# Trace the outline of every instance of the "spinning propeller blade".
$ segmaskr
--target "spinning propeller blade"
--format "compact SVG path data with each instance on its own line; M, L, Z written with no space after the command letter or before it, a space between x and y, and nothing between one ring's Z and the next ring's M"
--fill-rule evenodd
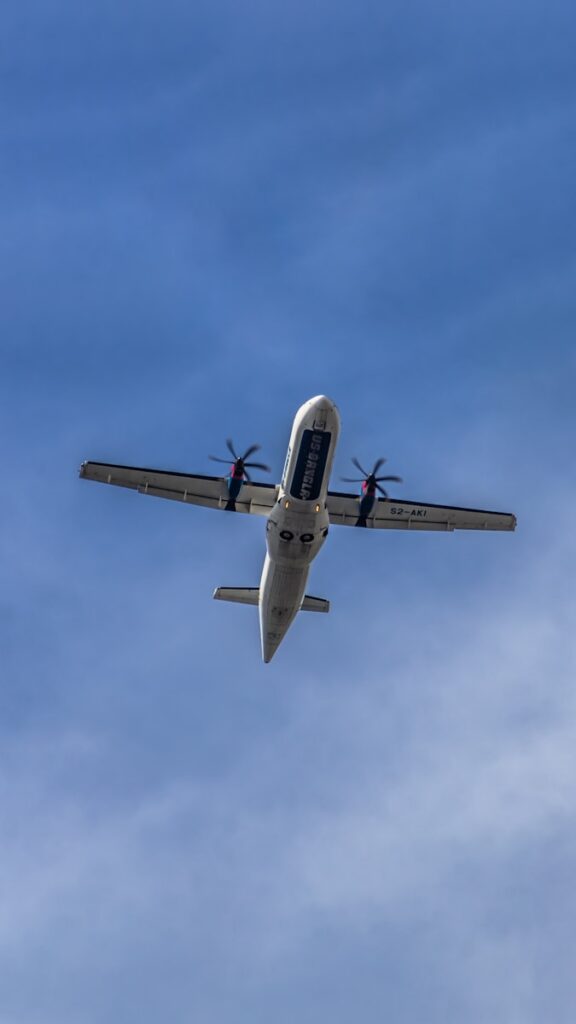
M381 482L402 482L402 478L393 475L379 476L375 476L386 460L384 457L377 459L371 472L367 473L355 456L351 461L356 468L364 475L360 478L353 478L341 477L340 479L345 482L360 483L364 484L368 488L373 488L377 490L387 499L388 494L384 488L380 486Z
M246 460L253 454L261 448L260 444L252 444L246 451L243 456L238 456L231 438L226 438L226 445L234 460L234 470L236 476L244 476L248 482L252 481L246 469L250 468L258 469L267 472L271 471L269 466L259 462L247 462ZM209 455L210 460L220 463L230 465L230 459Z

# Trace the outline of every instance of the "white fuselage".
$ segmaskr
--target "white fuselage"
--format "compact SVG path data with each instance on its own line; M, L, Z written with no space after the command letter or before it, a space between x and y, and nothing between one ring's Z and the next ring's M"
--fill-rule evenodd
M310 566L323 544L328 532L328 515L326 507L326 496L340 425L338 410L328 397L318 396L305 403L296 414L291 435L278 499L268 518L266 530L267 550L260 585L259 607L262 655L265 662L269 662L302 605Z

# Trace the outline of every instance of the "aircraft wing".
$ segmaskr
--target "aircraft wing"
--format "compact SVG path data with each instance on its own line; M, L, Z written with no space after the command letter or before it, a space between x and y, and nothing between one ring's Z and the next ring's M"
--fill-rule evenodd
M217 509L225 509L228 499L228 491L225 479L220 477L186 474L161 470L140 468L86 461L80 466L80 477L87 479L133 489L140 493ZM245 482L235 503L236 511L264 515L268 515L276 500L279 489L277 485Z
M382 529L398 529L451 531L457 529L498 530L513 531L516 526L516 517L510 513L506 513L391 499L379 498L366 522L367 527ZM331 524L355 526L358 520L360 499L357 495L328 491L327 507Z

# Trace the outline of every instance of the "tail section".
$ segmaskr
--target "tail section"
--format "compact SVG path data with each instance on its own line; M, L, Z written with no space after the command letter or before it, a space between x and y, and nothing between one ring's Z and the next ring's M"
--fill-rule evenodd
M214 599L256 606L259 604L259 596L260 592L259 588L236 588L220 587L215 589L213 596ZM306 595L303 600L300 610L327 613L330 609L330 602L325 599Z

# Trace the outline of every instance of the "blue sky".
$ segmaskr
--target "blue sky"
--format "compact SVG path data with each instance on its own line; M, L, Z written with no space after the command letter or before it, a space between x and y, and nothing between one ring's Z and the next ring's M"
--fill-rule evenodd
M262 3L27 1L4 8L1 44L0 276L3 314L0 418L4 477L0 538L0 1024L189 1024L393 1021L397 1024L569 1024L575 1016L576 713L574 484L576 78L574 5L560 2ZM516 535L424 535L335 530L313 568L310 590L332 600L331 615L298 619L271 666L261 664L256 614L210 601L214 585L256 585L265 542L260 518L222 516L80 482L75 474L83 458L206 472L229 434L242 446L258 440L278 479L295 408L318 392L338 403L343 425L334 478L349 472L351 455L368 462L386 454L407 498L509 510L519 517Z

